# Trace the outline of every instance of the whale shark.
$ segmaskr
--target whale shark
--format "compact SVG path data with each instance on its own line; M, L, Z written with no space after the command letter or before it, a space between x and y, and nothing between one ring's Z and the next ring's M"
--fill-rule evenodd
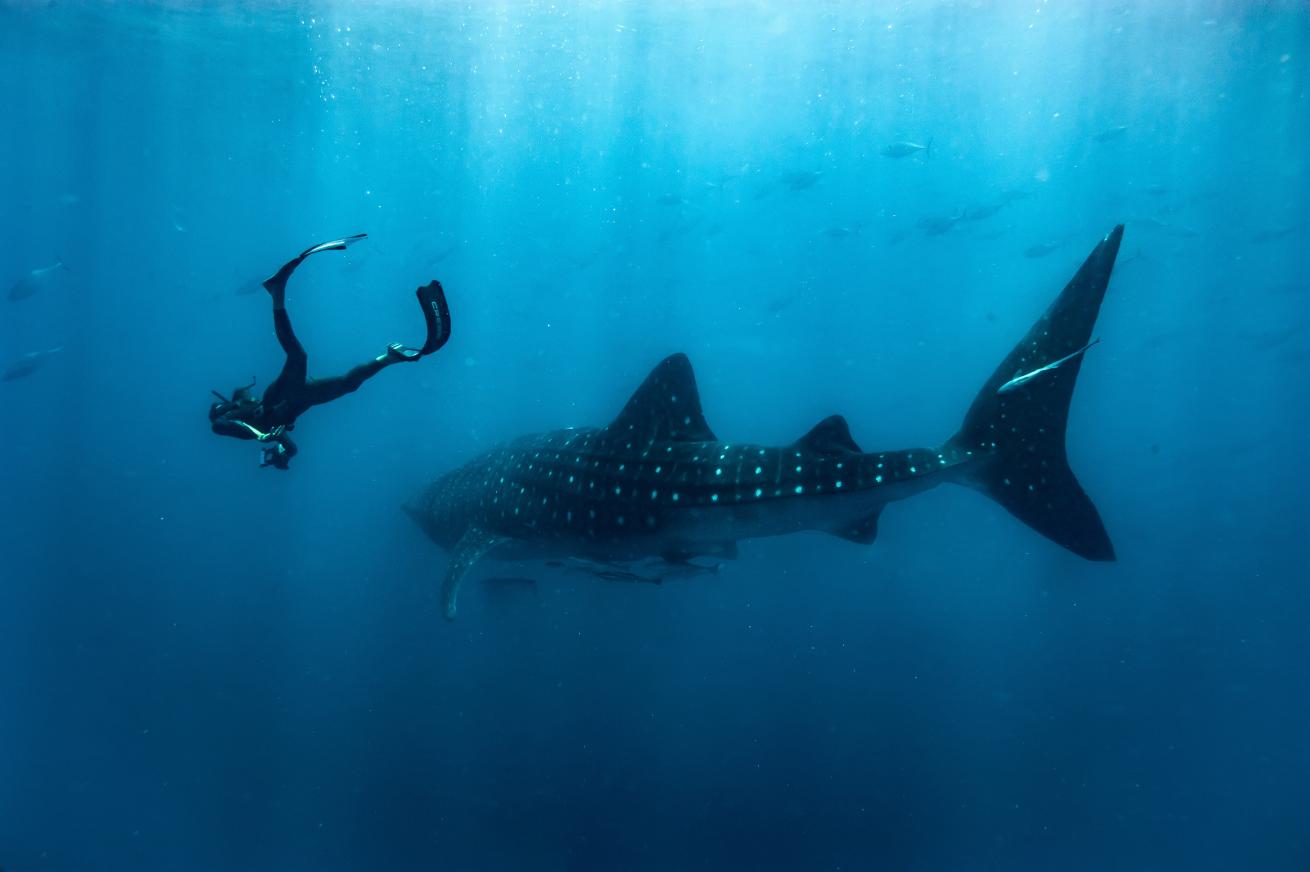
M1065 447L1067 419L1075 385L1122 239L1121 224L1100 240L1062 292L982 385L956 433L936 447L867 451L858 446L843 416L827 417L790 445L768 446L720 440L705 419L691 365L685 354L672 354L657 365L610 424L530 435L492 449L430 483L403 506L428 537L451 552L439 594L445 618L455 618L461 582L482 558L516 561L583 561L611 567L657 559L676 567L700 558L733 559L739 541L816 529L856 543L873 544L884 507L947 482L972 488L990 497L1033 530L1079 556L1096 562L1116 559L1100 515L1069 467ZM1041 378L1020 379L1041 369Z

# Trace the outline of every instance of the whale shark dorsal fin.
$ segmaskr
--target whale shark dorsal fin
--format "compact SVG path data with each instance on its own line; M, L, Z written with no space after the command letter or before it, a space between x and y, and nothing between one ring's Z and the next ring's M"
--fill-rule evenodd
M794 443L795 448L802 448L817 454L832 454L863 453L851 435L847 422L842 415L833 415L822 420L806 434Z
M505 540L478 527L472 525L463 534L452 550L448 567L442 583L441 596L443 613L447 620L453 620L456 614L457 600L460 587L470 568L491 549Z
M718 441L705 420L693 371L686 355L679 353L667 357L657 365L634 393L618 416L605 430L608 435L636 438L643 442L669 441L702 442Z

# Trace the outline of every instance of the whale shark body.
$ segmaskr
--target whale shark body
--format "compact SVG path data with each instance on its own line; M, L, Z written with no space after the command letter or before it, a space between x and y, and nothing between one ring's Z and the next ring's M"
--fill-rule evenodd
M864 452L841 416L828 417L791 445L769 446L720 441L705 419L688 357L676 353L658 364L615 419L605 427L570 429L528 436L489 451L431 483L404 507L430 538L452 552L441 589L443 613L453 619L461 582L479 559L597 561L611 566L656 558L683 565L698 557L733 558L737 541L817 529L857 543L873 543L884 507L946 482L972 487L991 497L1028 526L1072 552L1090 560L1114 560L1114 550L1099 515L1068 466L1065 449L1066 422L1075 382L1117 255L1124 228L1117 227L1101 240L1060 295L983 384L956 434L936 447ZM1002 393L999 388L1064 357L1068 361Z

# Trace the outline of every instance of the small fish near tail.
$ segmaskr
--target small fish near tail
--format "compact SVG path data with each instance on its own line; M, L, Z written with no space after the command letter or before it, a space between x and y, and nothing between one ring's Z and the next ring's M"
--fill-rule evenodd
M963 483L982 491L1030 527L1065 548L1089 560L1108 561L1116 559L1113 546L1096 509L1068 465L1065 445L1068 411L1078 375L1122 240L1123 226L1119 225L1102 239L1061 294L997 368L975 398L960 429L942 448L954 455L971 453L982 460L964 466ZM1039 377L1027 380L1022 389L1001 391L1004 385L1045 368Z

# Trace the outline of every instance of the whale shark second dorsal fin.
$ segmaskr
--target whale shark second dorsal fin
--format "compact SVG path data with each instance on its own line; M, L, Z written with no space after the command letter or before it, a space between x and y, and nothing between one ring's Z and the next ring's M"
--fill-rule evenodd
M793 444L794 448L807 450L817 454L832 454L863 453L851 435L847 421L840 415L832 415L822 420Z
M706 442L718 441L705 420L693 371L686 355L679 353L667 357L657 365L631 397L616 419L604 429L607 434L618 437L628 437L643 443L662 441Z

